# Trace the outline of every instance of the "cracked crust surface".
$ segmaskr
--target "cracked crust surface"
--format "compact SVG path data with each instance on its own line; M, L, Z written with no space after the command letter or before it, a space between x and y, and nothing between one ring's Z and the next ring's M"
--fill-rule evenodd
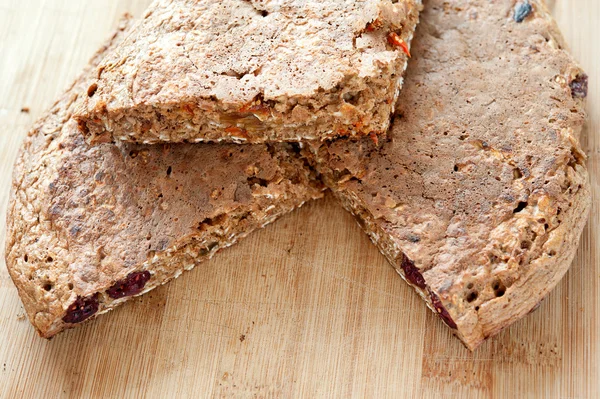
M567 271L578 247L579 237L588 217L591 200L585 158L578 141L585 118L584 105L587 77L566 50L562 36L542 2L530 0L531 10L521 1L466 0L450 3L440 0L428 0L414 44L412 62L388 138L377 145L369 139L353 142L346 140L311 146L327 182L402 276L470 349L535 309Z
M322 188L293 148L288 144L243 146L229 145L165 145L150 147L131 144L107 144L91 147L86 144L71 116L80 92L87 86L98 62L109 48L104 47L94 58L83 74L73 85L36 124L26 139L16 163L9 211L6 256L8 270L17 287L30 321L41 335L48 338L87 319L110 310L135 295L142 294L175 277L249 233L310 200L321 197ZM109 45L112 49L124 37L125 21Z
M97 69L98 78L84 89L87 99L76 115L83 131L93 143L115 139L142 143L216 141L250 142L291 141L384 133L389 126L389 119L401 86L409 46L418 18L422 0L354 0L350 1L276 0L156 0L124 41L104 59Z

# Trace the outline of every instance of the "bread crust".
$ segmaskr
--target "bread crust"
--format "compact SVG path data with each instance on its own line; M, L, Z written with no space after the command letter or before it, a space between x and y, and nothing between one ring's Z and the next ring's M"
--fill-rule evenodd
M565 42L543 2L467 0L450 3L440 0L427 1L414 44L412 61L390 134L377 145L368 139L355 142L345 140L312 146L321 172L344 206L359 218L360 223L401 275L411 284L468 348L475 349L482 342L530 312L552 290L570 267L589 213L591 198L589 181L579 137L585 119L584 104L587 76L565 49Z
M98 52L82 75L35 125L24 142L16 163L7 220L6 263L30 320L40 335L47 338L107 311L172 279L253 231L310 200L321 197L322 186L292 147L288 144L243 146L229 145L168 145L151 147L131 144L105 144L93 147L86 144L71 116L83 89L95 75L95 67L106 52L115 47L126 35L127 19L107 45Z
M385 133L389 126L389 119L401 86L410 44L421 7L421 0L359 0L327 2L312 0L156 0L121 45L109 54L99 66L97 79L84 89L87 98L76 114L85 135L94 143L115 140L143 143L221 141L252 143L271 141L294 141Z

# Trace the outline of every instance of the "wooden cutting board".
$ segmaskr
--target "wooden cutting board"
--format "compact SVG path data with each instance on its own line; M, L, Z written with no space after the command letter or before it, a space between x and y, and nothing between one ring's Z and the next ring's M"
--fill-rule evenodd
M386 262L346 212L329 199L309 205L257 233L175 281L91 323L47 341L38 338L30 326L4 264L0 259L0 398L113 397L404 397L599 398L600 334L599 194L600 150L600 0L554 0L550 4L574 52L590 75L589 111L591 116L584 144L588 152L594 192L594 207L576 261L568 274L539 310L471 353L458 342ZM5 215L12 165L22 139L30 125L76 75L126 10L139 16L150 0L0 0L0 241L4 240Z

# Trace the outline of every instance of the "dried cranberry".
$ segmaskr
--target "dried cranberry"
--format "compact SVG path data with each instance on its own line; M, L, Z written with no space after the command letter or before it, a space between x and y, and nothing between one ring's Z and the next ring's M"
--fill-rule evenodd
M65 316L63 317L63 321L71 324L78 323L82 322L87 319L93 315L97 312L99 307L99 303L98 298L99 294L95 293L93 296L86 298L78 297L74 303L70 305Z
M141 272L137 272L129 274L126 278L116 283L112 286L106 291L109 296L114 299L119 299L124 297L138 294L142 291L144 287L151 277L150 272L146 271Z
M432 303L439 316L449 327L453 329L458 329L456 324L451 317L449 313L443 305L441 301L438 296L434 292L430 292L430 295Z
M532 5L529 2L529 0L523 1L525 2L520 3L515 6L515 10L513 18L514 18L515 22L520 23L522 22L532 13L533 9Z
M571 93L573 97L578 98L586 98L588 93L588 75L584 74L580 74L570 83Z
M408 282L422 289L426 289L426 284L425 280L423 276L419 270L409 258L404 255L401 263L401 267L404 272L405 277Z

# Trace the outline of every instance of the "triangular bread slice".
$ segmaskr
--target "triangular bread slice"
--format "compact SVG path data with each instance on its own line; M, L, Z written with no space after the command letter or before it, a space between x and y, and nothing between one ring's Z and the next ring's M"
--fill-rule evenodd
M47 338L107 311L135 296L145 293L175 277L246 235L310 200L321 197L322 188L296 152L286 144L241 146L231 145L164 145L153 147L105 144L90 148L84 141L71 114L81 92L95 75L95 67L104 54L117 46L125 36L123 25L108 45L99 52L80 78L36 124L26 140L16 162L11 201L9 206L6 263L31 322L42 336Z
M470 349L532 311L563 277L573 259L590 207L590 187L579 136L585 119L583 98L587 95L587 77L565 49L565 42L542 1L486 0L455 1L429 0L425 5L413 50L413 57L393 125L386 140L380 139L379 145L370 140L353 142L346 140L316 145L317 159L327 182L347 209L356 215L361 225L402 276Z
M155 0L124 41L106 56L97 69L97 78L82 90L87 100L77 114L83 132L93 142L112 140L131 141L139 143L221 141L252 143L271 141L293 141L386 133L400 87L422 0L357 0L335 1L307 0Z

